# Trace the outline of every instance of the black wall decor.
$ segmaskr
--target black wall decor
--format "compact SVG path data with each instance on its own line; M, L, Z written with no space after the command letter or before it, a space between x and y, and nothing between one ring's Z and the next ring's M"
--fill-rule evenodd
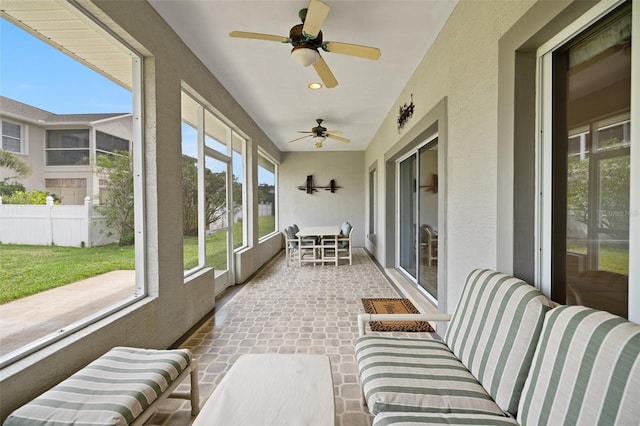
M313 181L313 175L308 175L306 179L306 184L298 187L298 189L306 191L307 194L311 194L319 189L324 189L332 192L330 193L334 193L341 187L336 185L335 179L332 179L329 186L316 186Z
M411 93L411 101L409 105L406 103L402 106L399 107L399 113L397 121L398 125L398 132L400 133L401 130L412 116L414 111L413 95Z

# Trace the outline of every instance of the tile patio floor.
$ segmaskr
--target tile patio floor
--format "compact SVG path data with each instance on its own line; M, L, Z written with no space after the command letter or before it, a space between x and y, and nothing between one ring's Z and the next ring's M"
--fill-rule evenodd
M354 344L358 335L357 314L363 312L361 298L401 297L395 288L363 249L355 248L353 266L345 262L338 265L320 265L286 266L283 253L275 258L238 290L218 301L214 314L196 331L185 339L181 347L191 349L199 363L201 404L205 403L214 389L240 355L248 353L270 353L325 354L329 356L332 366L336 414L336 426L350 426L371 425L372 418L362 400L354 353ZM188 425L192 422L188 400L167 400L146 425ZM429 333L391 333L397 335L425 336Z

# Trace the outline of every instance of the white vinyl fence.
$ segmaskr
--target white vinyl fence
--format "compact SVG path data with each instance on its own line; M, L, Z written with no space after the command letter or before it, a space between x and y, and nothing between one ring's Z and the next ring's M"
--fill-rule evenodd
M0 243L7 244L46 245L88 247L104 245L117 242L117 237L108 237L105 233L104 219L92 204L89 196L84 199L84 205L53 205L53 197L47 197L47 205L24 205L2 204L0 196Z

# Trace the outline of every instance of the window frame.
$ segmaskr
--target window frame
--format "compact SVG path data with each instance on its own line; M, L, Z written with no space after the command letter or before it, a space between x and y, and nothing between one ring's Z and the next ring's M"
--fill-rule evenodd
M62 340L103 320L146 298L149 294L145 267L146 263L146 248L145 237L146 231L144 154L143 109L143 56L123 40L101 24L88 13L78 5L68 5L71 9L80 11L82 16L86 16L96 33L127 51L131 58L132 85L131 89L132 97L132 141L134 200L134 225L135 241L134 245L135 283L134 294L105 308L63 327L57 331L27 344L5 355L0 357L0 369L15 363L39 351L47 348ZM45 152L43 160L43 167L57 167L46 165L47 134L42 147ZM89 156L92 148L91 129L87 129L89 133ZM49 130L64 130L66 129L45 129L45 133ZM81 167L91 167L91 156L90 163Z
M44 167L87 167L92 165L91 157L91 134L92 132L90 128L50 128L45 130L45 142L44 147L45 151L44 162ZM50 147L49 144L50 141L49 136L53 132L65 132L63 131L82 132L87 132L87 147ZM49 157L49 153L54 152L86 152L87 164L68 163L62 164L50 164Z
M403 182L401 171L401 164L406 160L413 157L415 161L415 172L412 183L414 193L419 195L419 179L421 170L420 159L421 150L424 148L428 149L441 143L440 133L436 131L423 139L404 154L395 160L395 215L394 219L395 225L395 268L402 273L405 278L423 295L436 307L444 300L443 292L440 287L437 290L438 297L435 297L419 283L420 276L418 272L422 265L420 261L420 252L418 248L417 242L420 236L419 231L419 227L415 226L412 233L412 237L416 243L414 249L414 260L416 267L415 276L401 265L402 250L401 243L402 228L401 203L402 190L401 186ZM415 219L420 217L420 206L419 197L416 196L413 214ZM444 261L438 264L438 279L440 282L440 266L444 267ZM438 208L438 222L443 223L440 212L440 208ZM439 174L444 173L440 171L440 153L438 153L438 162ZM439 238L439 244L443 240ZM438 250L442 252L439 245ZM439 204L441 203L439 195ZM444 239L444 232L442 236Z
M123 155L118 153L124 151L131 152L132 145L131 141L108 133L96 129L95 134L95 156L102 155ZM126 150L118 150L120 149L113 150L109 150L103 149L99 147L99 135L104 135L109 137L115 139L126 142L128 146Z
M226 178L226 184L225 188L227 196L226 203L227 208L225 220L226 226L213 230L210 235L226 232L227 236L227 269L223 271L215 270L216 293L233 284L235 273L235 252L246 247L246 244L234 250L233 243L233 187L232 183L233 171L233 148L234 134L243 141L241 149L243 179L246 183L246 138L218 112L199 97L194 90L184 85L180 93L191 105L181 102L188 108L196 107L196 111L186 110L182 114L196 114L195 123L190 123L186 118L195 118L182 116L182 123L190 126L196 133L197 145L198 213L198 264L194 267L184 270L185 283L201 271L211 267L207 264L206 239L207 229L205 209L206 192L205 183L205 160L208 158L225 164ZM246 218L246 184L243 183L243 213ZM207 132L212 129L222 130L224 134L219 136L225 140L220 140L212 133ZM209 128L208 120L216 120ZM242 240L246 243L246 232ZM248 226L243 222L243 230Z
M1 129L0 149L14 154L23 155L27 155L26 143L27 139L27 132L28 126L24 124L4 118L2 118L0 124ZM19 127L20 133L19 139L9 135L5 135L4 130L4 125L5 123L14 125ZM4 145L4 141L5 137L15 139L17 139L19 144L19 150L15 151L6 149Z
M377 214L378 198L378 173L377 166L375 165L370 168L369 173L369 222L368 226L369 228L369 236L375 235L377 232L378 212Z
M259 175L260 163L260 156L266 161L273 164L274 169L273 173L274 177L274 226L274 230L262 236L259 236L260 232L259 225L259 212L256 218L256 229L258 232L258 242L266 240L275 234L279 232L279 226L278 219L279 215L278 190L278 176L279 166L275 159L274 159L265 151L259 147L258 150L258 160L257 164L258 170L256 182L256 190L260 183Z
M553 71L552 57L554 52L576 36L596 23L626 1L618 0L611 2L601 2L597 4L537 49L536 56L536 163L535 250L535 284L547 296L551 296L552 278L552 247L553 243L552 226L552 141L553 129L552 125L553 95L552 79ZM631 96L630 120L637 124L631 127L630 211L640 211L640 125L640 98ZM640 306L631 302L640 298L640 264L629 263L629 320L640 323ZM637 258L640 254L640 238L633 236L640 235L640 215L631 214L629 221L629 259ZM631 93L637 93L640 88L640 80L638 70L640 66L640 43L636 42L631 48L632 63L631 80ZM632 7L632 39L640 40L640 11Z

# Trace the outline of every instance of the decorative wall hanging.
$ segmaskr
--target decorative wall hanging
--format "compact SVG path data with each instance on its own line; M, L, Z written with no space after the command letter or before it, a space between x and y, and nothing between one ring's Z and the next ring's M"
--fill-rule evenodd
M336 185L335 179L332 179L329 186L316 186L313 181L313 175L308 175L306 179L306 184L298 187L298 189L306 191L307 194L311 194L319 189L324 189L332 192L330 193L334 193L341 187Z
M436 174L432 174L432 184L430 185L420 185L420 188L430 192L437 193L438 191L438 175Z
M411 101L409 105L406 103L402 106L399 107L399 113L397 121L398 125L398 131L399 133L411 117L412 117L414 110L413 96L411 93Z

